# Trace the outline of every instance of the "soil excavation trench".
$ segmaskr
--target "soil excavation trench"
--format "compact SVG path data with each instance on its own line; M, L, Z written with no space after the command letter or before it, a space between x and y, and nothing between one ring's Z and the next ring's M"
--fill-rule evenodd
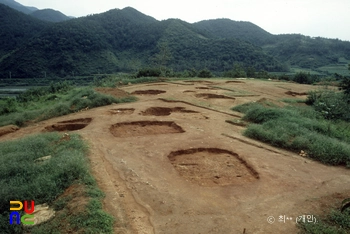
M245 125L238 126L225 122L233 119L239 124L243 115L230 111L233 106L250 102L256 102L263 98L276 102L293 94L279 88L280 82L245 79L243 83L230 79L215 79L215 84L229 88L238 85L241 92L259 93L260 96L229 97L222 91L204 91L208 93L184 93L184 91L202 91L207 89L197 88L214 83L204 80L169 82L164 85L141 84L124 86L122 90L113 88L96 90L120 97L132 94L139 95L137 102L110 105L47 120L19 129L12 126L0 129L0 141L15 139L45 131L55 131L66 132L79 130L79 134L89 143L89 160L98 184L105 193L104 209L116 218L114 233L126 234L141 233L189 234L196 233L208 234L221 233L298 233L295 222L269 224L267 220L271 215L277 220L280 215L295 217L302 215L320 215L336 204L340 205L342 199L350 194L350 170L340 167L327 166L292 152L286 151L246 138L242 135ZM314 86L284 83L287 90L298 90L298 95L314 90ZM198 118L201 114L207 118ZM199 100L205 104L199 105Z

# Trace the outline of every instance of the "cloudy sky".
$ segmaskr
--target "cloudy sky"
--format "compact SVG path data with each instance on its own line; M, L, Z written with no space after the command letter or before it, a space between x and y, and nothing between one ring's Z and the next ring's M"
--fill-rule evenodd
M88 0L18 0L16 1L26 6L34 6L40 9L49 8L58 10L67 15L78 17L96 13L101 13L111 9L117 8L121 9L125 7L130 6L145 14L149 15L159 20L171 18L178 18L191 23L207 19L226 18L238 21L249 21L261 27L272 34L299 33L314 37L319 36L329 38L336 38L350 41L350 0L242 0L212 0L208 1L190 0L179 0L175 1L157 0L98 0L94 1Z

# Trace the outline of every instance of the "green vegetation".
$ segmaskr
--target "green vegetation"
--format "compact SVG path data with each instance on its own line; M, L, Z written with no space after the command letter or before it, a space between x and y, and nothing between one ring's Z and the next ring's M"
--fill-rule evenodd
M200 78L209 78L213 77L213 75L210 70L206 69L202 69L204 70L199 71L197 76Z
M338 210L333 210L325 217L317 217L317 222L316 224L310 223L298 223L298 226L300 230L299 234L315 234L313 233L322 234L343 234L350 233L350 209L348 209L343 212L342 212Z
M320 113L310 107L297 107L293 106L289 107L281 108L267 106L257 103L250 103L235 107L232 109L238 111L245 113L243 120L248 121L251 123L245 131L244 135L254 139L268 143L275 146L298 152L302 150L306 152L309 157L327 164L336 165L345 165L350 167L350 124L345 122L333 122L324 119Z
M57 133L47 133L24 138L19 140L0 143L0 184L1 188L0 193L1 198L0 205L0 229L2 233L66 233L70 232L79 233L112 233L113 223L113 218L102 210L101 200L104 194L97 188L96 183L89 171L87 157L87 147L82 140L79 135L71 134L68 138L64 138ZM21 225L9 225L9 200L27 201L34 200L36 205L46 203L55 209L56 213L55 217L51 220L37 226L24 227ZM66 189L73 185L82 188L80 195L60 196ZM69 203L73 198L82 200L88 202L76 211L69 207ZM45 156L51 156L51 158L40 163L35 161Z
M0 126L13 124L19 126L23 126L31 122L35 122L80 111L86 109L117 103L132 102L136 100L132 95L124 98L117 98L99 93L89 87L81 88L74 88L66 82L61 82L63 83L51 84L49 87L45 87L30 89L19 95L17 99L13 99L11 98L0 100Z

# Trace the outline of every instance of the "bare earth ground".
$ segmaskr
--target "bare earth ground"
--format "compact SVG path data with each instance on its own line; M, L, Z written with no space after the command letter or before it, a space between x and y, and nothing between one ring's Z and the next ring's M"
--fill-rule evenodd
M226 123L225 120L239 119L242 114L228 110L233 106L253 101L258 101L263 98L283 106L279 99L296 97L305 98L304 93L317 87L290 83L254 80L236 80L229 82L225 80L202 80L198 82L174 82L125 86L123 90L138 96L140 100L134 103L111 105L44 121L37 124L2 136L0 140L16 139L26 135L46 131L56 130L66 132L74 130L89 142L91 150L90 158L93 172L101 188L106 194L104 201L104 209L116 217L115 233L284 233L297 233L295 221L299 215L317 215L337 204L350 195L350 170L340 167L326 166L293 153L278 149L242 136L243 127ZM124 95L122 91L108 89L106 92L119 96ZM293 219L282 222L277 221L280 214ZM268 216L274 216L275 222L271 224L267 223Z

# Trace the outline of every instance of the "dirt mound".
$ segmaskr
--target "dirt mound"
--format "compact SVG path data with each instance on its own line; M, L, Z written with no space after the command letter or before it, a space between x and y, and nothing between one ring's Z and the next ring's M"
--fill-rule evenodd
M19 127L18 127L14 125L7 125L9 126L0 127L0 137L2 136L16 131L19 130Z
M130 94L137 95L157 95L159 94L166 93L166 91L160 90L137 90L135 91Z
M195 183L202 186L218 186L237 185L255 181L255 180L259 179L259 175L246 161L239 157L239 155L233 152L227 150L215 148L194 148L196 149L178 150L180 151L171 152L168 157L174 167L182 177L183 177L188 181Z
M207 93L202 93L194 95L199 98L212 99L230 99L235 100L235 98L226 96L224 95L213 94Z
M51 208L46 204L42 204L40 205L35 205L34 208L34 212L31 214L35 217L31 220L35 222L34 223L33 225L38 225L45 222L54 217L56 212L55 212L53 208ZM32 226L32 224L22 224L25 226ZM30 221L30 219L27 220Z
M170 121L138 121L134 122L127 122L119 123L115 124L110 127L110 131L114 137L127 137L140 136L153 135L162 134L177 133L181 133L185 132L181 127L174 122Z
M183 107L176 107L172 108L162 107L151 107L145 110L146 111L141 112L142 115L147 116L151 115L156 116L167 116L171 114L172 112L189 113L198 113L198 112L191 110L187 110Z
M134 110L136 109L132 108L119 108L117 109L113 109L109 110L109 113L114 114L122 115L126 115L134 113Z
M227 81L224 83L246 83L242 81L237 81L235 80L233 81Z
M45 127L45 130L50 131L73 131L82 129L89 125L92 120L92 118L82 118L80 119L69 120L67 121L62 121L52 125Z
M118 98L130 96L128 93L123 90L115 88L95 88L96 91L102 93L110 95Z
M305 92L298 92L289 91L285 92L285 94L293 96L298 96L309 95Z

